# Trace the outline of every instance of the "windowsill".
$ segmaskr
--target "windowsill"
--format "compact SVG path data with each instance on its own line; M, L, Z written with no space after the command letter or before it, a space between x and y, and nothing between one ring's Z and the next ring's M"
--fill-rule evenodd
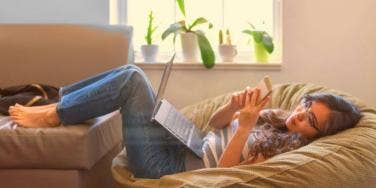
M217 53L215 54L217 62L213 68L209 69L205 68L202 62L184 62L181 51L177 51L172 69L177 70L269 70L278 71L282 69L282 64L280 52L276 51L273 55L269 57L269 63L259 63L254 60L252 56L253 52L251 51L239 51L233 62L222 62L221 59ZM171 52L159 52L156 63L145 63L142 56L140 52L135 51L135 64L140 67L147 70L163 70L165 66L165 63L169 61L171 57Z
M206 69L202 63L186 63L174 62L173 67L174 70L269 70L278 71L282 69L282 63L216 63L214 67L211 69ZM146 63L136 62L135 64L138 66L143 69L150 70L163 70L165 66L165 63Z

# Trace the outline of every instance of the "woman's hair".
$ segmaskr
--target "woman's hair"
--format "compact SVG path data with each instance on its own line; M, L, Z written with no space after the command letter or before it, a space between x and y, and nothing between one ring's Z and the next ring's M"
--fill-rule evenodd
M341 131L355 126L362 116L358 108L348 101L341 97L336 95L325 93L318 93L316 94L308 94L303 97L301 102L304 103L316 101L316 102L320 102L327 106L331 111L327 122L324 129L317 137L309 140L296 133L289 133L285 123L286 119L290 116L290 112L278 109L266 110L262 111L257 124L259 125L253 131L252 138L254 142L251 146L250 150L250 154L254 156L261 154L266 158L268 158L278 154L293 150L305 145L318 138L323 136L332 135Z
M346 129L354 127L361 118L362 116L358 108L354 105L348 101L341 97L336 95L325 93L317 93L319 94L306 95L302 98L304 103L309 102L314 102L312 101L320 102L326 105L331 111L329 115L328 121L326 123L325 127L320 136L324 136L331 135Z

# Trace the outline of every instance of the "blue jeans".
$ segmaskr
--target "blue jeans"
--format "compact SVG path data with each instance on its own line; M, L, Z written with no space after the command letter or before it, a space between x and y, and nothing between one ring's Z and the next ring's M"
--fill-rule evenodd
M60 91L61 97L57 107L57 112L60 119L63 124L76 124L95 117L101 116L119 109L122 116L122 121L123 141L127 151L127 156L130 170L134 173L136 177L145 178L158 178L164 175L180 172L185 170L184 163L186 150L182 145L163 128L159 125L152 123L150 120L155 104L155 96L149 80L141 69L134 65L128 65L99 74L66 87L62 87Z

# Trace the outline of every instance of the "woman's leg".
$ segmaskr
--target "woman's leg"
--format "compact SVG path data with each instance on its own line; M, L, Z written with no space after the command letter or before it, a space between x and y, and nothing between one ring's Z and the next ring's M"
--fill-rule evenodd
M57 107L57 112L61 121L66 124L73 124L81 122L94 117L100 116L121 108L122 119L123 123L123 136L129 162L129 167L137 177L152 178L158 178L164 175L184 171L184 164L185 154L184 147L180 144L163 128L150 122L150 120L155 103L155 95L149 82L144 73L137 67L132 65L128 65L123 67L118 71L107 75L93 83L64 95Z
M104 78L111 74L114 74L122 69L124 67L119 67L114 69L113 69L99 74L85 79L72 84L67 86L61 87L59 91L59 99L64 95L66 95L74 91L78 90L87 86ZM34 111L37 109L42 109L48 108L52 106L55 106L55 104L51 104L49 105L33 106L35 107L31 109ZM27 110L28 109L22 106L23 105L16 104L17 107Z
M99 74L80 81L67 86L61 87L59 92L59 96L62 97L62 96L87 86L97 81L102 79L110 74L112 74L121 70L122 68L123 67L120 67L113 69Z
M45 123L55 116L64 124L73 124L80 123L88 119L109 113L120 108L122 116L124 143L128 153L129 167L137 177L158 178L163 175L184 171L184 167L185 151L184 147L163 128L150 122L150 120L155 103L155 95L148 80L143 72L138 67L131 65L127 65L102 77L102 78L82 87L78 87L63 95L59 103L55 106L41 110L35 110L35 107L27 107L21 108L13 107L11 111L11 117L15 122L27 124L31 127Z

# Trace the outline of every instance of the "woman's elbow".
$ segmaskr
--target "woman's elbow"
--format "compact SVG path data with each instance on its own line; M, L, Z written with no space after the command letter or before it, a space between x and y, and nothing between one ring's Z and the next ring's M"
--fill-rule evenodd
M216 129L222 129L227 126L225 125L213 123L212 124L208 124L209 127Z
M208 126L212 128L219 129L223 127L224 126L220 126L220 125L214 118L210 118L210 120L208 122Z

